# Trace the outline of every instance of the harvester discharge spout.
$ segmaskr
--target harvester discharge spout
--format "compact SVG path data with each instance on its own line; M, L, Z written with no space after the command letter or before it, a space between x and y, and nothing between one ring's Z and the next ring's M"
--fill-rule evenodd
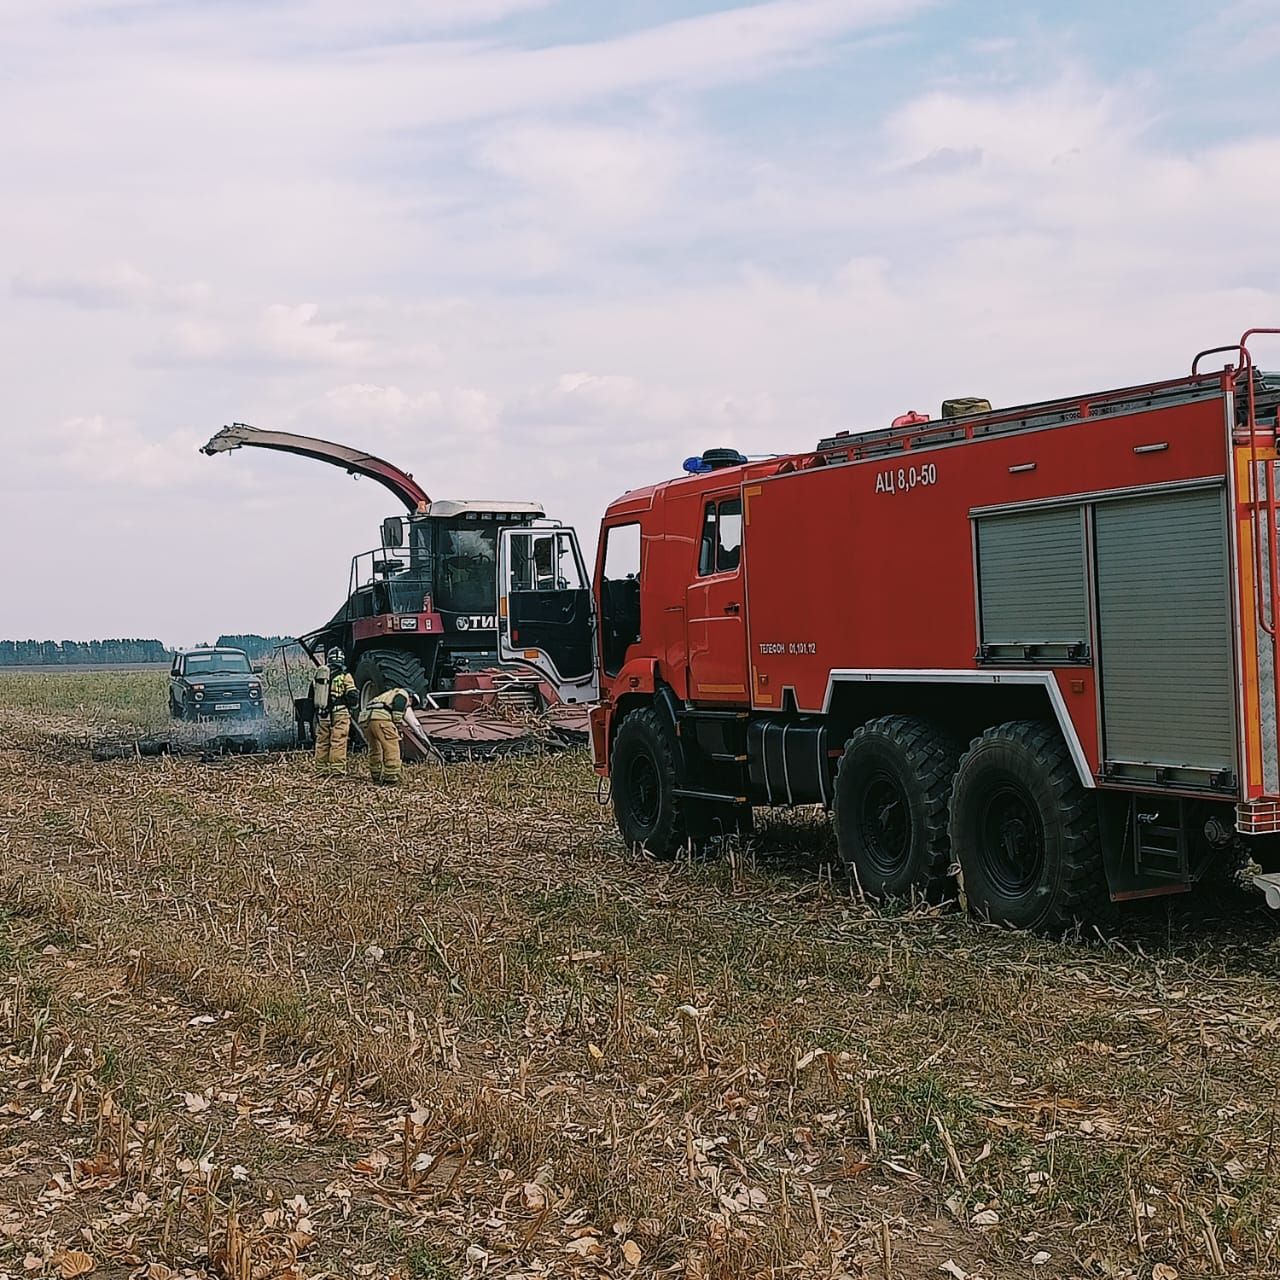
M396 495L410 512L422 510L430 501L429 496L410 474L367 452L317 438L283 432L259 429L245 423L235 423L224 427L199 450L209 456L243 447L254 447L289 453L327 463L341 468L353 475L365 476L377 481Z

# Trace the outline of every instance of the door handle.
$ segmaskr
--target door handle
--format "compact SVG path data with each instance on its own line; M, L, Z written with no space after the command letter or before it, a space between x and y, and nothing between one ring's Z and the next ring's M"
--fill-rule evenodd
M740 611L740 604L736 602L732 602L724 605L724 612L727 614L738 614Z

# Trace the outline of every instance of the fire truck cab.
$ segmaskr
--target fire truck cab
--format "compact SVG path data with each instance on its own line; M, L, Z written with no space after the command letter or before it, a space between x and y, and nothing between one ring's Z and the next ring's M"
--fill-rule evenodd
M820 804L832 811L839 851L860 890L873 897L961 898L977 914L1018 927L1056 929L1101 915L1109 901L1185 891L1211 868L1251 855L1270 901L1280 898L1280 773L1277 642L1276 452L1280 378L1258 371L1248 348L1255 329L1235 345L1200 354L1187 377L995 411L985 401L949 401L939 421L908 414L890 429L824 438L809 452L756 461L716 449L685 465L690 474L623 495L606 509L590 598L571 530L511 530L499 566L503 655L533 663L577 700L600 695L590 717L595 768L610 780L621 835L661 858L722 832L750 830L754 806Z

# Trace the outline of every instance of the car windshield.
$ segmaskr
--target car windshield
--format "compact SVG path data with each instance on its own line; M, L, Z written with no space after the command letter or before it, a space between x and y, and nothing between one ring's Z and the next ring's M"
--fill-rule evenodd
M211 652L186 655L184 662L184 674L189 676L219 673L231 673L246 674L250 672L250 664L245 654L229 652Z

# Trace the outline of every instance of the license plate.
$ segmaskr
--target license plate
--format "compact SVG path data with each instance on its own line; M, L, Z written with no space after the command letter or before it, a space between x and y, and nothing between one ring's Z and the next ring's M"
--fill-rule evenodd
M231 711L241 709L241 703L237 702L232 702L228 703L219 703L215 704L215 711Z

